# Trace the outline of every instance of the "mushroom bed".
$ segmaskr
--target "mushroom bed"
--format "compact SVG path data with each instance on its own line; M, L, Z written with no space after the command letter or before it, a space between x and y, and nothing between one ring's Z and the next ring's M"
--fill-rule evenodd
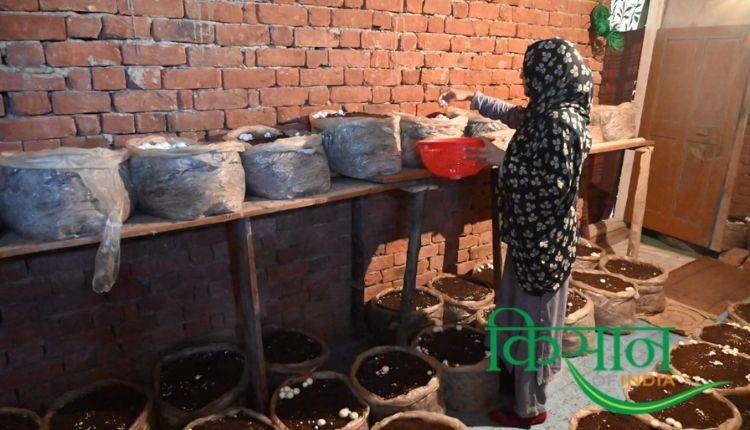
M746 321L750 322L750 303L741 303L743 304L738 304L735 306L735 310L734 310L737 315L745 321Z
M293 430L308 430L339 429L344 427L351 421L362 417L365 412L365 407L355 395L344 381L337 379L316 379L308 378L307 380L292 384L282 388L282 394L287 391L292 392L293 395L280 396L275 409L276 416L289 428Z
M273 430L273 427L258 421L254 418L241 412L236 415L218 418L209 422L205 422L194 427L192 430Z
M280 330L267 334L263 336L263 345L265 360L270 363L291 364L302 363L319 357L323 351L322 345L317 341L301 332Z
M479 301L485 298L492 293L491 289L458 277L443 277L433 281L432 286L435 290L457 301Z
M601 255L601 250L593 246L583 243L578 243L576 246L576 257L597 257Z
M736 395L726 395L725 397L736 406L742 418L743 424L750 423L750 394L740 394Z
M66 404L55 412L50 421L50 430L116 430L129 429L144 410L147 400L143 394L125 385L115 384L104 386L88 392Z
M572 275L573 280L584 283L598 289L616 293L625 291L629 288L634 289L634 285L631 283L617 277L602 273L585 273L574 271Z
M587 301L585 296L581 293L572 289L570 289L568 293L566 312L566 317L571 315L584 307Z
M721 389L744 387L750 384L750 359L737 354L735 350L703 342L692 342L692 343L680 345L672 350L670 354L670 363L673 369L687 375L696 383L706 383L706 381L730 381L729 385L721 387Z
M632 279L643 280L648 280L656 277L662 275L662 270L655 266L647 263L638 263L620 259L615 259L607 262L605 266L608 271L619 274Z
M396 290L383 295L377 299L376 304L381 307L396 312L400 311L402 293L401 290ZM438 304L441 300L423 291L416 290L413 299L413 310L421 310Z
M417 418L403 418L390 422L380 430L451 430L455 430L455 428L447 425L431 422L426 422Z
M357 381L368 391L385 399L391 399L408 393L414 389L426 386L436 372L426 361L414 355L399 351L390 351L369 357L361 364L356 374Z
M581 418L578 423L577 430L599 430L603 429L612 430L654 430L651 426L633 416L616 414L607 411L594 413Z
M421 352L434 358L448 367L455 367L476 364L488 357L490 353L489 348L484 345L485 334L470 330L464 330L459 326L445 328L435 327L432 331L422 334L417 343L417 349Z
M727 323L704 327L701 332L700 338L704 341L720 345L726 345L730 347L735 348L741 353L746 354L750 354L750 327L741 326L733 323Z
M38 430L39 428L38 424L30 417L22 414L6 413L0 413L0 430Z
M221 396L236 386L241 379L244 365L244 357L233 351L212 351L208 352L198 353L169 362L162 367L159 383L159 394L161 399L169 404L186 412L190 412L200 409Z
M670 424L673 420L681 424L680 428L703 429L714 428L733 417L732 409L727 404L708 394L703 393L669 408L650 414L661 421ZM638 402L646 402L663 399L687 390L693 386L676 381L674 386L666 384L662 386L654 385L649 386L641 385L633 387L629 392L630 400Z

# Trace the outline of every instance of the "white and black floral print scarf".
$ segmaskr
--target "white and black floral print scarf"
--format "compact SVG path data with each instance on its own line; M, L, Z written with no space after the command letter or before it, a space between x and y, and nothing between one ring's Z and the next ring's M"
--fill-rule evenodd
M582 167L591 145L591 138L587 128L593 93L592 73L572 43L561 39L538 41L527 48L524 61L525 87L529 101L523 122L509 144L500 181L502 239L509 244L509 250L516 264L517 278L522 288L533 295L558 290L570 275L578 236L575 210Z

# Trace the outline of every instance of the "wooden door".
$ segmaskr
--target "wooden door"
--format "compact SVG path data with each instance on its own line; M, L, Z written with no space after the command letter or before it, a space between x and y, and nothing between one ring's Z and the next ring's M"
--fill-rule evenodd
M747 112L748 97L748 76L750 72L750 26L714 27L659 30L654 48L640 131L640 135L656 142L651 168L645 220L645 227L703 246L717 249L720 244L739 157Z

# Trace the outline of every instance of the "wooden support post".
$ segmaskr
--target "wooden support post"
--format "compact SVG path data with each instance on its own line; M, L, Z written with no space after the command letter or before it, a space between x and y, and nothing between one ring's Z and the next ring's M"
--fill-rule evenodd
M503 268L501 243L500 224L500 209L499 176L499 168L493 168L490 174L491 176L491 211L493 266L493 284L495 291L495 296L498 297L502 293L499 291Z
M248 219L240 218L229 223L233 260L235 267L234 273L237 275L235 297L239 309L243 340L248 363L250 381L253 407L258 411L265 411L268 394L267 387L265 362L263 352L260 304L252 232Z
M403 286L400 311L399 314L399 322L396 339L398 345L406 346L408 342L408 331L411 321L411 313L416 286L417 269L418 257L421 245L421 233L425 194L427 190L424 188L417 188L419 189L407 190L410 194L409 207L409 239L408 243L406 267L403 280Z
M644 147L636 150L636 156L639 156L639 171L635 188L631 221L630 233L628 241L628 248L627 255L633 258L638 258L646 204L651 156L654 147Z
M352 256L351 279L350 327L352 335L357 335L363 332L364 291L365 287L364 281L366 269L365 265L364 224L364 198L359 197L352 200L351 248Z

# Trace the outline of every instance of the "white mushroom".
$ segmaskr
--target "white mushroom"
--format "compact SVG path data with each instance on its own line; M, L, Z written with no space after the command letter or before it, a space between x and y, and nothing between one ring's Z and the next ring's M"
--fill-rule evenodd
M340 410L338 414L340 418L345 418L349 416L350 412L351 411L347 408L344 408Z
M355 420L359 418L359 414L355 411L351 411L353 412L350 412L349 417L351 420Z
M321 427L326 425L326 420L321 418L322 419L318 419L316 423L318 426L322 426Z

